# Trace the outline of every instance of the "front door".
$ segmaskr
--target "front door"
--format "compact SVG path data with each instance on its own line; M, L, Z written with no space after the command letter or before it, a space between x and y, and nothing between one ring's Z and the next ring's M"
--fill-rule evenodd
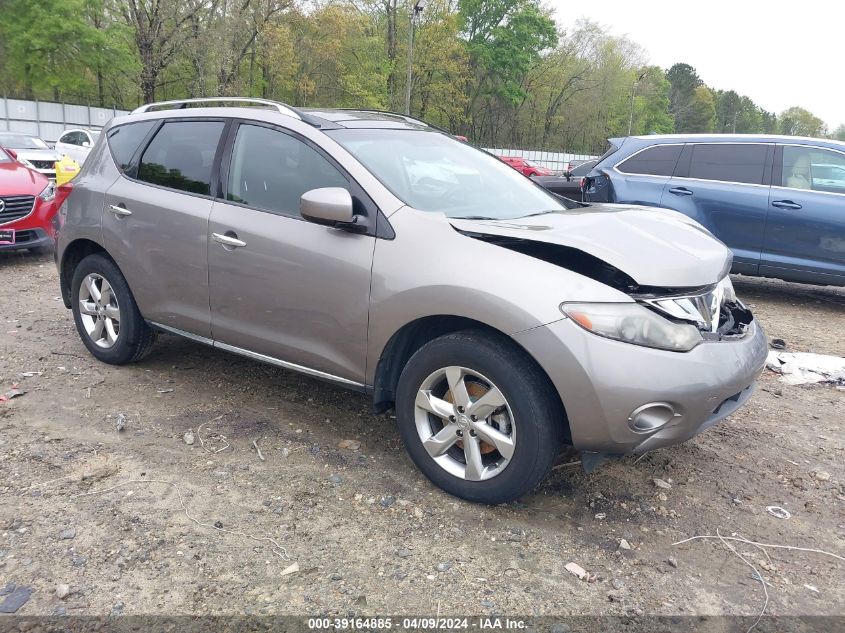
M216 200L213 206L208 231L209 279L213 337L216 344L276 360L359 384L365 381L366 344L371 270L375 238L306 222L299 213L300 195L319 187L344 187L354 192L352 182L323 153L302 138L281 129L262 125L242 123L235 133L231 155L220 175L225 184L225 200Z
M778 160L775 178L777 186L772 186L768 221L760 273L798 281L840 284L845 283L845 154L834 150L798 145L785 145L778 148Z
M105 245L123 272L144 317L150 321L206 338L210 337L207 254L208 221L212 205L210 190L215 159L225 123L221 121L198 120L186 121L165 121L128 174L119 178L106 192L103 225Z

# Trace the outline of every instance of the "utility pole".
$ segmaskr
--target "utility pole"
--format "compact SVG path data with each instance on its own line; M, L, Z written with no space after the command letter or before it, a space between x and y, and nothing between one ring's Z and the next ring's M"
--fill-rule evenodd
M409 15L409 31L407 61L407 72L405 96L405 106L404 111L405 115L410 115L411 90L412 80L413 44L415 22L418 14L424 10L427 0L416 0L412 10Z

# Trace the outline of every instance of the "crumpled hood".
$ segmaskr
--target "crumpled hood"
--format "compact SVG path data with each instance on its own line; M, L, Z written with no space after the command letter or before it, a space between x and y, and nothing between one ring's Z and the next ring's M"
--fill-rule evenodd
M677 288L706 286L717 282L728 272L732 258L731 251L694 220L672 210L632 205L596 204L587 207L511 220L465 220L450 218L450 222L457 230L561 245L580 250L596 257L629 275L640 285Z

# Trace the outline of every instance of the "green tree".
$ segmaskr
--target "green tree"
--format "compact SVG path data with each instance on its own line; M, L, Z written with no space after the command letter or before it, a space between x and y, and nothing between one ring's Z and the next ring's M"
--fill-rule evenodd
M841 141L845 141L845 124L840 124L833 132L831 136L835 139Z
M667 71L666 76L670 84L670 100L669 109L675 120L675 128L680 132L690 131L690 117L693 116L694 103L697 88L704 84L693 67L684 63L676 63Z
M779 115L780 130L782 134L797 136L818 137L826 135L827 129L824 121L817 117L807 110L796 106L786 110Z

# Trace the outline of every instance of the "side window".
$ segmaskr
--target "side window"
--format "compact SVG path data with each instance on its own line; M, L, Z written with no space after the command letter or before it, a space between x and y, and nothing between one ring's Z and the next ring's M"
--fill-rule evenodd
M165 123L157 133L145 150L138 167L138 179L152 184L193 193L209 195L212 169L213 163L219 140L225 124L221 121L179 121Z
M632 156L618 165L617 169L624 173L631 174L661 176L671 176L682 149L683 145L658 145L646 149Z
M689 173L689 178L752 184L762 184L766 160L767 146L760 144L694 144Z
M122 125L111 129L108 134L108 144L112 155L119 168L123 171L127 168L138 147L145 137L157 122L155 121L144 121L146 122L133 123Z
M286 133L264 127L244 124L239 127L234 145L229 172L227 195L228 200L289 216L299 217L300 195L312 189L326 187L349 187L349 182L332 164L309 145Z
M797 189L811 190L835 193L845 193L845 155L838 152L818 148L794 146L783 146L783 161L782 186Z
M74 141L76 132L70 132L65 134L60 138L58 142L69 144L76 144Z

